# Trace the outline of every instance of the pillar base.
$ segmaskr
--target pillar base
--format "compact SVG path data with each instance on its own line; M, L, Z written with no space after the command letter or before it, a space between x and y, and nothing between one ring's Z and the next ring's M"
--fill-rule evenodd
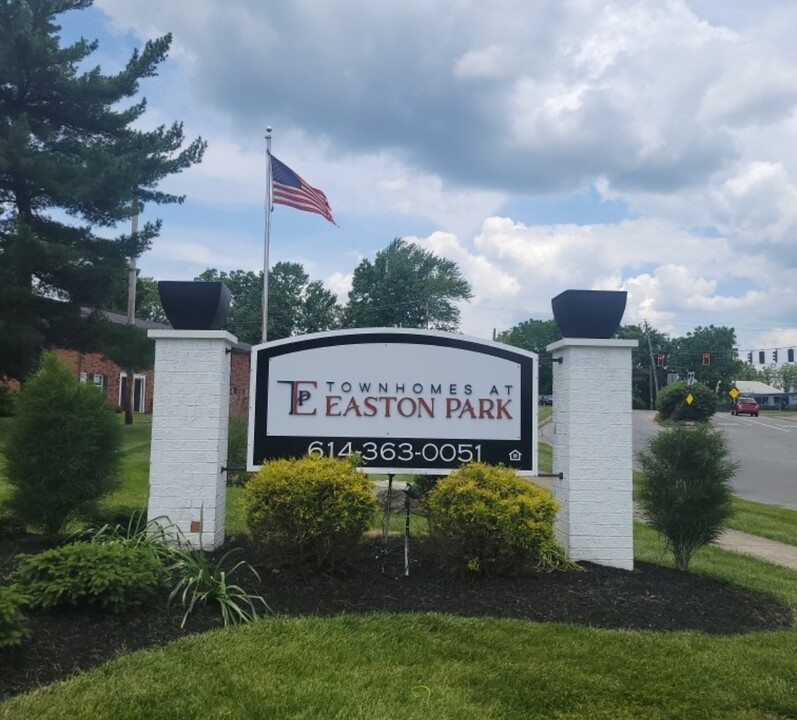
M631 349L639 344L634 340L613 340L566 338L547 346L554 356L553 375L554 404L553 409L554 442L553 447L553 471L564 476L553 483L553 493L561 505L555 527L558 539L573 560L591 562L624 569L633 569L633 449L632 434Z
M227 465L227 446L230 382L230 348L238 340L225 331L169 330L150 330L148 335L156 341L148 518L165 524L168 520L192 545L211 550L223 545L225 534L226 473L221 470Z

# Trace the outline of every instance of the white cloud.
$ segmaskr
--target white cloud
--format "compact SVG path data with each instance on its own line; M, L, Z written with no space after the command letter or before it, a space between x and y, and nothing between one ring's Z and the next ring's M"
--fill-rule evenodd
M325 286L337 295L338 300L341 304L345 304L348 299L348 294L352 287L353 273L345 274L337 271L324 279Z
M288 3L231 0L222 4L206 0L97 0L118 31L132 29L143 38L173 31L175 38L166 91L147 80L153 121L184 116L189 137L201 133L211 143L204 163L167 183L209 209L258 213L263 195L265 122L274 124L275 154L328 195L336 214L349 220L336 237L336 253L296 243L293 253L343 297L349 290L353 265L399 234L457 262L474 287L474 301L463 308L463 330L484 335L530 317L550 315L550 297L569 287L623 287L630 293L626 321L648 320L675 334L709 323L735 325L744 346L781 336L797 324L797 290L791 289L797 258L797 49L793 39L797 5L783 0L764 0L750 5L712 0L639 0L587 3L576 0L495 0L488 11L474 1L414 0L390 4L353 0L298 0ZM571 217L539 220L540 203L591 187L629 210L611 224L574 203ZM221 259L209 236L194 240L195 258ZM227 260L242 266L246 251Z
M462 306L464 333L488 336L494 326L501 330L530 317L541 319L550 318L550 299L567 288L624 289L629 293L624 323L639 323L646 320L663 331L679 336L700 324L737 325L752 344L752 332L781 311L797 312L797 297L788 291L779 293L779 305L772 305L770 292L756 287L735 293L720 287L726 278L757 285L761 264L743 265L723 238L708 239L683 231L675 225L647 220L630 220L614 225L528 227L505 218L493 217L486 220L480 233L469 243L449 234L436 233L420 241L426 247L457 262L476 291L471 304ZM776 270L769 264L767 274Z

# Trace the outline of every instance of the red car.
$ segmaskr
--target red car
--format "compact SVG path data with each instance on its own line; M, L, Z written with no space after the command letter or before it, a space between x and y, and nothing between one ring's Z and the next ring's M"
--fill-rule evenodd
M759 416L760 406L758 402L753 398L747 397L739 397L735 402L731 411L733 415L749 414L749 415L757 417Z

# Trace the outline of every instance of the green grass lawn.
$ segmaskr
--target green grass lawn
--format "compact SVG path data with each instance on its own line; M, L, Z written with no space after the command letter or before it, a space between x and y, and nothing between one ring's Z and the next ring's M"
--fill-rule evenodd
M711 718L737 720L792 718L797 714L797 629L739 636L604 630L520 621L428 615L371 615L318 618L269 618L250 625L187 638L170 645L125 656L98 669L0 705L0 718L169 719L179 717L346 719L396 718L519 719L531 718L682 719ZM778 595L797 607L797 573L708 547L696 554L693 569ZM669 564L658 536L645 526L636 525L636 557Z
M734 514L728 523L731 528L791 545L797 545L797 511L781 507L768 505L739 498L734 498L733 502Z
M489 719L539 718L672 719L727 718L733 720L797 718L797 629L737 636L604 630L520 621L428 615L371 615L324 618L269 618L247 626L190 637L170 645L126 655L102 667L0 705L0 718L80 718L124 720L128 718L316 718ZM714 548L705 548L694 555L692 570L778 596L797 610L797 573ZM149 431L147 422L125 428L125 487L103 503L104 511L143 506L146 496ZM660 536L642 524L635 524L636 559L671 566ZM788 514L763 506L749 508L739 521L747 527L788 525ZM228 530L230 535L243 530L239 487L228 489ZM540 444L540 470L550 471L550 446Z
M124 515L145 508L148 491L151 432L151 416L135 415L133 425L123 427L123 458L121 471L123 482L120 489L106 497L100 504L100 513L109 516Z

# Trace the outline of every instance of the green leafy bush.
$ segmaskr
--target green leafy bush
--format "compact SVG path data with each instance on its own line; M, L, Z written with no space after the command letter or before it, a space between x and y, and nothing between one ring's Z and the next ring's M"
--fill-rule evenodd
M20 644L31 634L21 609L27 602L27 597L14 586L0 586L0 648L8 647Z
M18 393L5 385L0 385L0 417L9 417L14 415L15 410L16 400Z
M660 391L656 403L656 408L661 418L666 420L683 421L707 421L717 410L717 399L715 393L701 382L689 386L686 381L679 381L666 386ZM687 403L686 399L691 394L693 399L692 403Z
M737 465L730 460L728 448L723 435L701 423L695 426L677 426L658 435L649 442L646 450L639 454L644 477L640 497L640 502L651 526L663 534L679 569L686 571L693 553L699 548L715 540L723 531L732 513L730 481L736 473Z
M481 574L505 574L517 572L528 566L551 568L569 563L554 537L553 524L558 506L550 492L517 476L513 469L481 463L472 463L462 467L436 483L424 498L432 537L439 542L444 558L456 565Z
M59 606L98 606L118 613L147 601L166 585L168 572L156 553L149 546L121 543L92 544L78 542L31 555L21 555L14 576L22 591L29 596L31 606L48 609Z
M6 475L13 488L9 503L15 516L28 524L50 533L62 532L70 519L93 510L97 500L118 486L121 451L121 428L112 408L108 405L102 392L92 385L80 384L65 365L52 353L44 353L38 372L22 386L6 443Z
M94 544L119 544L135 548L145 548L157 556L166 567L173 587L169 597L169 603L177 597L186 609L181 626L185 625L188 617L199 604L215 603L219 608L225 626L250 621L258 617L257 606L262 605L265 609L270 610L262 597L247 592L241 586L230 582L230 577L241 570L247 570L259 581L260 577L252 566L242 560L229 568L229 558L241 549L234 549L224 554L217 562L213 563L204 549L192 547L177 527L164 516L147 521L145 511L137 511L130 516L125 524L106 524L77 533L76 537Z
M354 460L306 456L302 458L277 460L265 464L249 481L244 490L245 517L252 537L277 564L310 569L333 569L342 562L367 529L377 506L370 483L363 475L357 472Z

